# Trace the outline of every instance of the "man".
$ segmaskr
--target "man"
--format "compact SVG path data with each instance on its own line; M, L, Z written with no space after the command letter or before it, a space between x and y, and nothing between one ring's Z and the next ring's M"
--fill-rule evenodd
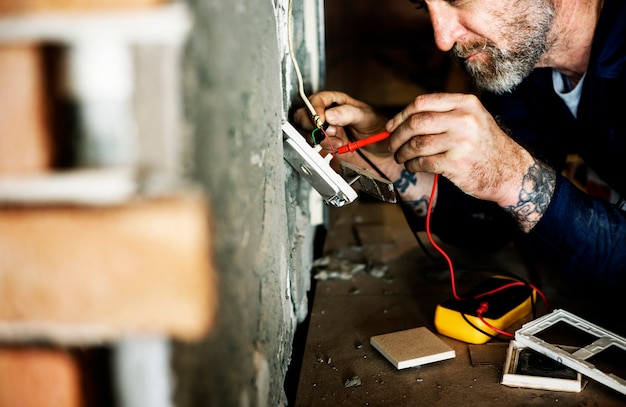
M478 240L471 237L482 230L486 240L480 243L494 247L521 232L561 265L567 279L588 289L626 288L626 213L619 203L585 194L561 175L567 154L576 153L622 197L626 197L626 119L626 2L618 0L426 0L420 3L428 9L437 47L458 57L478 87L484 91L480 99L474 95L442 93L421 95L389 121L371 107L340 92L321 92L310 97L311 105L328 126L325 148L335 149L347 143L350 137L360 139L385 129L392 133L388 140L366 148L362 156L352 153L335 157L379 170L395 184L403 200L423 215L426 201L434 199L433 226L439 236L454 243ZM293 118L305 129L312 130L309 112L301 108ZM437 193L430 197L434 174L440 174Z

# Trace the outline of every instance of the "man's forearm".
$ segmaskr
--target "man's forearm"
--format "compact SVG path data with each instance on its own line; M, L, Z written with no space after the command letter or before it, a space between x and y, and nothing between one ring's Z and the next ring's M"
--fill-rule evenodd
M431 198L432 189L434 180L434 175L427 173L414 173L402 168L396 178L393 182L397 192L401 195L402 201L407 205L412 208L415 213L419 216L426 216L429 202ZM433 198L433 206L436 202L436 190Z
M556 183L556 172L550 167L542 162L536 161L529 169L524 176L518 198L518 202L514 205L505 206L504 209L514 217L522 230L527 233L537 224L545 212L552 198Z

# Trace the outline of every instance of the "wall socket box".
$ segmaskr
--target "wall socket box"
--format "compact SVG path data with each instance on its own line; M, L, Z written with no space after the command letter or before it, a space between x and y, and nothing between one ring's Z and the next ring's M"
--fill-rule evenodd
M337 207L341 207L352 202L357 199L358 195L356 191L330 166L330 159L332 159L332 154L322 157L319 153L321 146L317 145L313 147L309 145L299 131L288 122L284 122L282 129L285 137L284 142L284 156L293 168L301 174L322 197L325 203Z

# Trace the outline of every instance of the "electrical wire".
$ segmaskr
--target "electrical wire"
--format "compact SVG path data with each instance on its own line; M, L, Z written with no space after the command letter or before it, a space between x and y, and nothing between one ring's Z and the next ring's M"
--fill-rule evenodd
M454 269L451 258L447 254L434 240L430 228L431 214L433 209L434 197L437 190L438 178L438 174L434 174L433 184L427 209L426 226L426 230L427 236L432 246L443 256L447 263L450 273L452 290L454 298L458 300L461 300L456 291L456 286L454 273ZM361 150L355 150L382 178L389 180L387 176L363 154ZM426 254L435 261L433 256L426 250L426 248L416 232L411 228L419 244ZM404 204L400 203L402 207L405 218L407 218L407 213ZM353 140L353 137L348 131L349 138ZM401 196L398 192L397 197Z
M516 281L499 287L490 291L479 294L472 298L477 299L487 295L490 295L511 287L518 286L526 286L530 288L535 292L540 295L546 307L549 307L547 298L542 291L535 286L527 282L520 281Z
M450 274L451 282L451 288L453 296L457 301L462 299L457 293L454 273L454 269L451 258L448 255L433 239L430 226L432 209L434 200L434 197L437 190L438 178L439 174L434 174L433 184L429 201L428 206L426 218L426 230L427 236L431 244L444 258L447 262Z
M397 199L408 225L412 232L421 249L426 256L435 264L444 266L428 249L422 240L417 232L413 227L411 221L408 219L411 217L415 218L416 216L414 212L410 211L407 204L403 200L400 194L396 194ZM381 178L389 180L387 176L375 165L371 161L368 157L363 154L359 149L355 152L357 152L364 161L368 163ZM350 140L354 141L354 138L349 131L346 131L347 135Z
M464 319L467 324L477 331L486 336L491 338L492 339L498 339L497 335L492 335L492 334L485 331L473 323L469 319L465 313L461 313L462 318Z
M431 244L445 259L449 269L453 296L457 300L463 299L457 294L455 280L453 263L451 259L447 254L433 239L430 225L434 199L433 198L437 190L438 178L438 174L434 174L434 179L427 211L426 224L426 233ZM539 295L548 310L550 307L547 298L540 289L512 273L501 271L499 272L509 276L516 281L486 292L475 295L472 299L477 299L487 295L493 294L508 288L516 286L526 286ZM428 251L409 221L408 218L410 214L404 204L399 194L397 194L405 217L412 231L420 246L427 256L437 264L440 262ZM495 327L486 320L482 313L487 310L483 308L482 304L476 311L477 316L482 323L495 332L508 337L515 335ZM355 150L382 178L387 179L386 175L363 154L361 150ZM479 332L493 339L497 337L485 331L471 322L467 317L465 313L461 313L464 320L473 328ZM536 316L535 300L531 294L532 317ZM350 139L350 132L348 134Z
M323 124L319 116L310 102L304 90L304 82L298 62L295 56L292 39L292 30L291 25L293 4L293 0L289 0L288 6L287 25L287 30L288 42L290 57L294 66L294 70L297 76L299 93L302 100L306 106L317 128L326 136L325 130L323 128Z
M477 316L481 322L494 331L505 336L510 337L514 337L514 334L511 333L500 329L496 327L491 324L483 317L483 313L487 311L489 305L488 302L482 302L479 307L476 311Z

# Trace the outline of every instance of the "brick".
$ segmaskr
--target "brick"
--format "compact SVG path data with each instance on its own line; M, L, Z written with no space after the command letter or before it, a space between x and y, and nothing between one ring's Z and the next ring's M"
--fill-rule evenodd
M125 9L130 9L147 7L169 3L169 0L0 0L0 14L33 13L45 11L66 11L89 10L102 10Z
M14 206L0 208L0 338L15 340L41 337L67 344L114 339L126 334L152 334L167 335L183 340L197 340L205 335L213 323L217 297L210 230L210 207L205 197L196 193L185 193L174 196L149 199L136 199L126 204L113 206L66 206L62 205Z
M59 407L80 407L82 403L80 368L76 360L67 352L59 350L45 349L22 348L16 347L12 348L2 347L0 351L0 407Z
M48 124L45 106L45 88L42 55L38 46L34 44L0 45L0 175L32 174L47 171L51 165L52 159L51 134Z

